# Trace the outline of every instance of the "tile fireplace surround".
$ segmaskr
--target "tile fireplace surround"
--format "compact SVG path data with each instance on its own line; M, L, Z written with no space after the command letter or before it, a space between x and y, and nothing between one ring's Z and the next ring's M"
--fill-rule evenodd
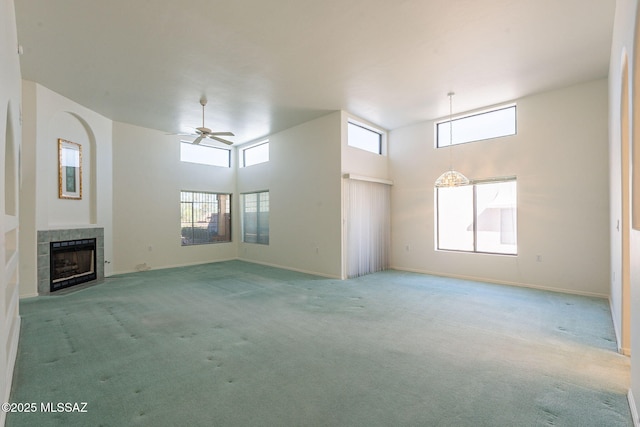
M95 281L86 283L96 283L104 280L104 228L75 228L73 229L38 230L37 235L37 263L38 271L37 276L38 284L37 282L38 295L50 295L50 243L52 242L96 238L96 267L97 278Z

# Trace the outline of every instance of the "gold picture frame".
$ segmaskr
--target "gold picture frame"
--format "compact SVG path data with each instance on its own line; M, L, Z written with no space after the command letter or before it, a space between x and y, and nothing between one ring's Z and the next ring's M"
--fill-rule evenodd
M59 170L58 176L59 198L64 199L74 199L78 200L82 199L82 145L62 139L58 139L58 155Z

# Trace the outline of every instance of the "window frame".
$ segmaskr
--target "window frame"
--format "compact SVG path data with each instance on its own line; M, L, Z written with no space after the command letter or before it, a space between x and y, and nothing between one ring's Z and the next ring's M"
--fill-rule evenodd
M350 147L368 152L374 154L380 155L384 155L384 145L386 134L384 131L358 121L353 119L347 119L347 145ZM363 129L372 133L378 135L378 147L377 151L373 151L362 147L350 144L349 131L349 126L354 126Z
M188 145L194 147L198 147L198 149L212 149L219 150L227 152L227 161L226 165L215 164L211 163L207 163L198 161L186 160L183 159L183 145L180 146L181 151L180 152L180 161L186 163L200 164L202 165L220 167L227 168L231 168L231 149L202 144L195 145L191 142L187 141L179 141L183 144Z
M180 226L181 246L196 246L209 244L228 243L232 242L232 204L233 193L199 191L189 190L180 190ZM188 201L183 200L185 193L189 193L192 197L195 195L204 196L215 196L215 204L218 208L218 212L209 211L209 220L206 224L206 227L194 226L205 221L196 221L194 213L196 209L193 204L200 203L204 203L212 206L214 202L202 202L192 200ZM191 204L191 217L190 221L184 221L185 204ZM220 229L220 217L224 217L224 234L218 234ZM184 235L185 228L191 228L191 242L187 241L188 237ZM227 196L223 207L221 201L220 196ZM204 240L204 234L208 236L210 240ZM217 220L214 221L213 215L217 215ZM216 237L224 237L220 239L213 238ZM190 223L191 226L185 225ZM198 239L195 238L197 233Z
M269 143L271 142L267 139L254 144L251 144L244 147L239 148L241 153L240 158L240 167L243 168L253 166L259 164L266 163L270 161L270 148ZM268 155L269 156L266 160L259 162L255 163L247 164L246 159L246 152L265 145L267 145Z
M517 177L513 176L493 178L478 180L473 180L466 187L472 186L472 217L473 225L472 229L473 245L473 250L441 248L440 225L440 189L435 187L435 207L434 211L436 216L435 225L435 250L442 252L456 252L494 255L509 256L518 256L518 238L518 223L517 219L518 207ZM482 185L504 183L512 182L516 184L515 201L515 224L514 228L515 232L515 252L499 252L478 250L478 215L477 186Z
M435 148L440 149L452 146L466 144L474 142L483 141L517 135L518 131L517 114L517 103L512 103L510 104L502 105L495 107L478 111L472 113L459 115L455 116L451 119L447 118L436 122L434 127L435 137ZM513 133L498 134L491 136L467 140L460 142L449 141L449 138L447 138L446 144L440 145L440 126L453 122L460 122L469 119L502 111L512 109L514 110L514 129ZM454 127L453 133L455 137L455 125Z

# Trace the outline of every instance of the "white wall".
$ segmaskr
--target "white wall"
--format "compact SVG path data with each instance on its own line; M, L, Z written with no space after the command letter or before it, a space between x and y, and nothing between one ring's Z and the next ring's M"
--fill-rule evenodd
M19 156L22 133L21 128L21 106L20 69L17 51L17 41L14 4L13 0L0 0L0 9L0 63L0 160L4 173L0 174L0 213L0 261L0 298L0 402L8 402L18 344L20 325L18 301L18 259L19 255L18 246L19 235L18 230L19 201L18 188ZM4 425L6 414L0 410L0 425Z
M434 122L430 121L392 131L389 138L390 173L394 184L392 191L392 267L399 269L462 277L590 295L607 296L609 280L607 130L607 81L601 80L516 100L518 135L453 146L453 167L473 179L516 175L518 188L518 256L504 256L436 251L434 240L434 183L437 177L449 167L449 150L434 148Z
M111 261L113 256L112 223L112 121L34 82L23 81L23 115L25 128L21 164L23 178L21 192L24 196L21 200L21 229L25 231L20 238L21 249L20 268L21 279L20 292L22 297L37 295L37 231L64 228L104 227L105 260ZM82 200L59 199L58 194L58 138L78 143L82 148ZM111 263L105 265L105 276L112 274Z
M636 54L638 35L638 0L618 0L616 4L616 13L609 71L609 129L611 216L610 224L611 258L611 301L612 313L621 351L631 354L631 387L629 393L629 400L635 423L639 425L637 404L640 394L640 291L637 286L640 281L640 231L631 228L631 217L638 214L640 205L632 205L631 193L640 191L637 185L632 185L633 173L630 169L630 155L640 147L640 127L638 123L640 116L640 57ZM625 63L627 64L628 76L625 83L624 75ZM626 275L624 284L621 278Z
M381 128L377 125L346 112L342 111L341 116L341 169L343 178L347 175L389 181L390 179L388 147L388 133L386 129ZM383 132L382 141L382 153L378 154L350 146L348 143L348 126L349 120L368 127L375 130ZM348 193L348 179L344 178L342 183L341 196L343 201L342 212L342 233L343 237L341 250L343 254L342 279L348 278L348 243L347 238L348 234L348 220L349 216L348 207L348 200L346 196Z
M203 245L181 246L180 206L180 190L228 193L235 193L234 169L180 162L180 139L162 132L121 123L114 121L113 130L114 158L113 186L114 202L114 273L130 272L147 268L153 269L204 263L235 258L237 254L237 231L239 224L234 215L231 226L234 234L234 242Z
M270 190L270 245L239 243L239 257L246 260L332 277L341 277L341 180L340 169L342 115L339 111L269 136L270 146L270 162L238 169L238 193Z

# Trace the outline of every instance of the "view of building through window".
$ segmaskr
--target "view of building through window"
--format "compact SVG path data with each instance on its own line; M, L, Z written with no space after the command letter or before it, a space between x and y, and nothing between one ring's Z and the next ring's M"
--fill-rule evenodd
M466 186L447 188L437 188L437 249L517 255L517 191L515 178L494 182L479 182Z
M269 191L248 193L242 195L242 228L243 242L250 243L269 244Z

